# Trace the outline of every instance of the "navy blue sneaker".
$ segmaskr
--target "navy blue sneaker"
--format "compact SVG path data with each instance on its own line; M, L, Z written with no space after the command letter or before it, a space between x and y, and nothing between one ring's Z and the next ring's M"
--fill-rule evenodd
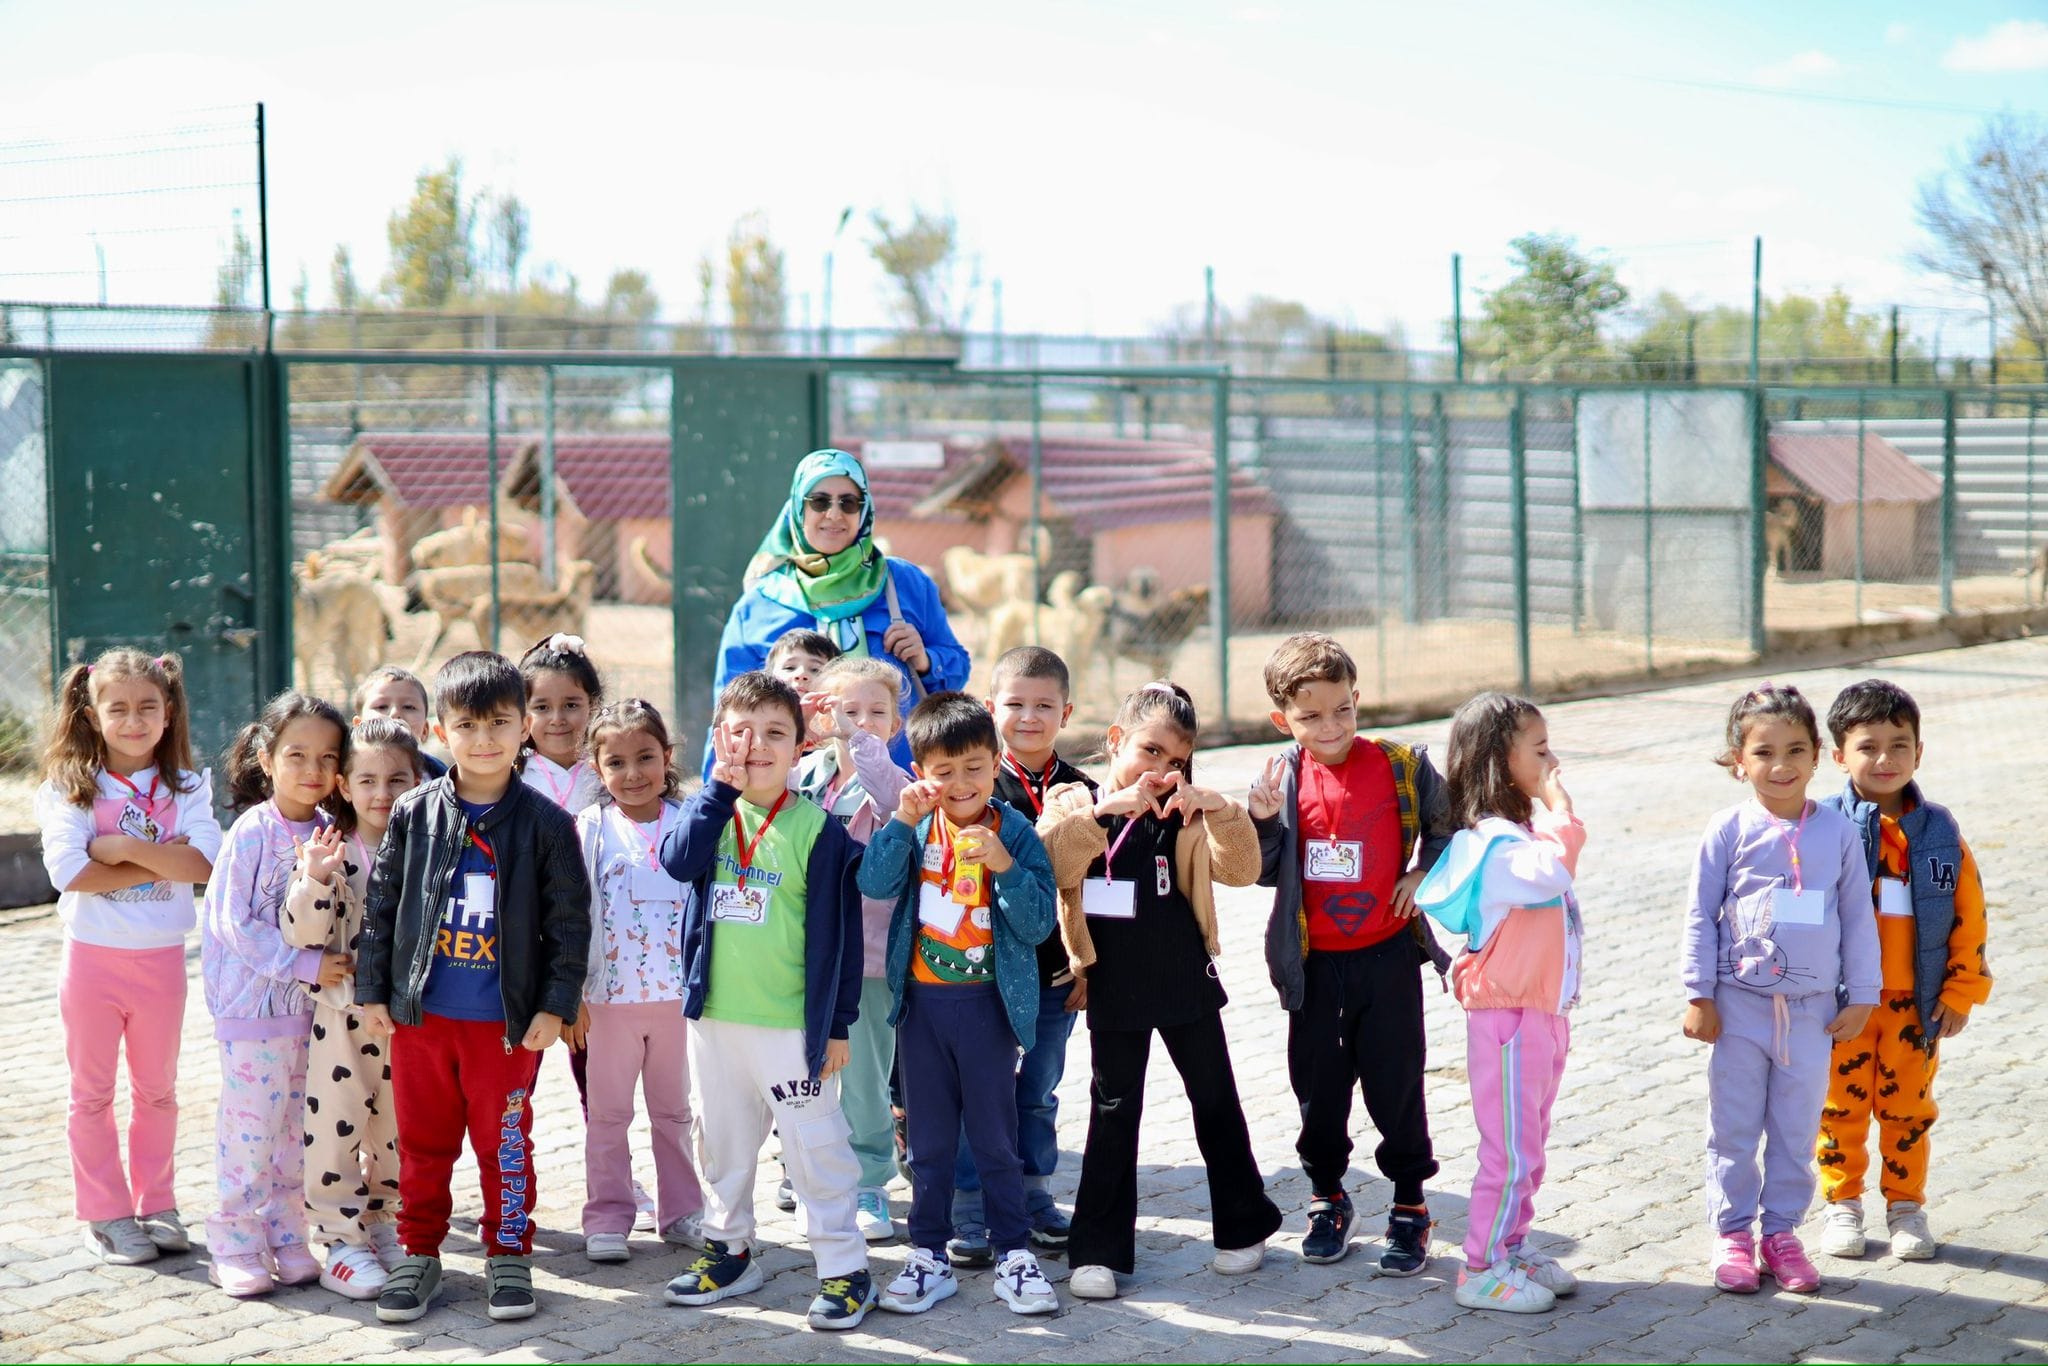
M1302 1245L1303 1261L1322 1264L1340 1262L1350 1251L1350 1236L1354 1221L1354 1207L1347 1193L1340 1191L1334 1195L1314 1197L1308 1209L1309 1226Z
M849 1330L859 1325L876 1303L877 1294L869 1272L862 1270L846 1276L825 1278L808 1311L808 1321L814 1329L833 1331Z
M974 1267L993 1266L995 1258L988 1231L985 1226L963 1225L957 1228L955 1236L948 1242L946 1250L951 1263L956 1267Z
M686 1270L669 1282L664 1297L670 1303L685 1305L705 1305L757 1289L764 1283L765 1277L756 1259L747 1251L732 1253L724 1242L711 1241Z
M1391 1210L1385 1238L1385 1247L1380 1260L1380 1274L1393 1277L1411 1277L1422 1271L1427 1264L1430 1234L1433 1224L1425 1208L1411 1208L1397 1205Z
M1029 1242L1035 1248L1047 1251L1064 1251L1068 1245L1070 1236L1070 1223L1057 1207L1050 1207L1033 1216L1033 1225L1029 1232Z

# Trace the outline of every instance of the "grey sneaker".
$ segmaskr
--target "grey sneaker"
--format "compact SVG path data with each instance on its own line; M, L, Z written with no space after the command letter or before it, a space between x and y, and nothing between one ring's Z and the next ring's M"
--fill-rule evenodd
M498 1321L522 1319L533 1315L538 1309L532 1282L530 1258L514 1255L488 1257L487 1262L488 1304L487 1311L490 1318Z
M144 1233L160 1252L174 1253L190 1251L191 1245L188 1232L176 1207L139 1216L136 1221Z
M85 1231L85 1246L103 1262L114 1265L137 1265L157 1260L161 1251L133 1216L109 1220L89 1222Z
M440 1258L407 1255L389 1274L376 1306L376 1316L382 1322L413 1322L426 1313L440 1287L442 1271Z

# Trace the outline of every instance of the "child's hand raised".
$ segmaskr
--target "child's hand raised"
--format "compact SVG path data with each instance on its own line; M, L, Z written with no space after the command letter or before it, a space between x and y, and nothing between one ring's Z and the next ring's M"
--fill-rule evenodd
M1247 795L1247 809L1255 820L1268 820L1278 815L1282 805L1282 784L1286 771L1286 761L1281 755L1275 755L1269 759L1258 777L1251 786Z
M1184 819L1191 819L1197 814L1220 810L1228 805L1227 799L1215 790L1191 785L1182 774L1171 774L1173 787L1159 809L1162 816L1178 812Z
M998 836L985 826L977 824L965 827L957 832L955 843L956 856L962 863L980 863L992 874L1006 873L1014 864L1014 860Z
M303 841L294 838L294 846L301 872L307 882L331 887L344 862L343 838L336 827L328 826Z
M1134 818L1143 813L1162 814L1165 797L1177 784L1179 776L1147 771L1125 789L1103 795L1094 805L1097 817L1121 815Z
M944 785L941 781L933 779L920 779L904 786L893 818L913 828L938 808Z
M1547 755L1545 770L1540 781L1539 792L1544 803L1551 811L1563 814L1571 813L1573 809L1571 796L1561 780L1561 764L1555 755Z
M746 761L753 742L751 728L722 722L712 733L713 760L711 779L743 790L746 784Z

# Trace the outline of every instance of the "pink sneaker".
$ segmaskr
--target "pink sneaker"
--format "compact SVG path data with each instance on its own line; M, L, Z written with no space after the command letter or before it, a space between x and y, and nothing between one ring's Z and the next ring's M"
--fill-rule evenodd
M282 1285L296 1285L309 1283L320 1278L322 1271L321 1263L302 1242L271 1247L270 1252L275 1269L276 1280Z
M1789 1230L1764 1237L1759 1252L1760 1269L1774 1277L1785 1291L1804 1294L1816 1292L1821 1284L1818 1272L1807 1256L1796 1233Z
M257 1254L217 1255L212 1258L209 1268L209 1279L232 1297L245 1298L269 1294L275 1287L275 1281L263 1257Z
M1753 1234L1745 1231L1721 1234L1716 1237L1712 1266L1713 1282L1718 1289L1732 1293L1749 1294L1759 1291L1760 1283Z

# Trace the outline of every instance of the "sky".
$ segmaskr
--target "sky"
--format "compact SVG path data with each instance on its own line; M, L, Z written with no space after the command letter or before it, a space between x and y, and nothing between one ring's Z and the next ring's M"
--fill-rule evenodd
M531 209L534 260L596 292L615 267L647 269L672 319L695 313L697 264L742 214L760 211L786 254L793 324L821 314L824 257L835 252L833 319L840 327L887 323L884 281L865 250L873 211L904 218L913 204L951 211L983 277L971 325L990 325L997 279L1005 331L1149 333L1201 299L1206 266L1226 306L1256 294L1301 300L1321 315L1435 345L1450 307L1450 254L1463 252L1468 297L1507 279L1507 242L1525 231L1561 231L1609 252L1632 290L1747 306L1753 236L1763 236L1766 291L1846 289L1861 306L1908 305L1916 333L1943 325L1957 354L1981 301L1915 268L1914 192L1993 113L2048 111L2048 4L2036 3L1473 3L1103 0L1093 3L577 3L278 5L0 0L0 295L91 300L98 290L94 239L105 254L109 302L207 301L233 205L254 216L248 108L267 104L270 243L278 302L303 268L322 303L330 254L345 242L370 282L386 264L385 223L421 169L461 155L470 186L517 193Z

